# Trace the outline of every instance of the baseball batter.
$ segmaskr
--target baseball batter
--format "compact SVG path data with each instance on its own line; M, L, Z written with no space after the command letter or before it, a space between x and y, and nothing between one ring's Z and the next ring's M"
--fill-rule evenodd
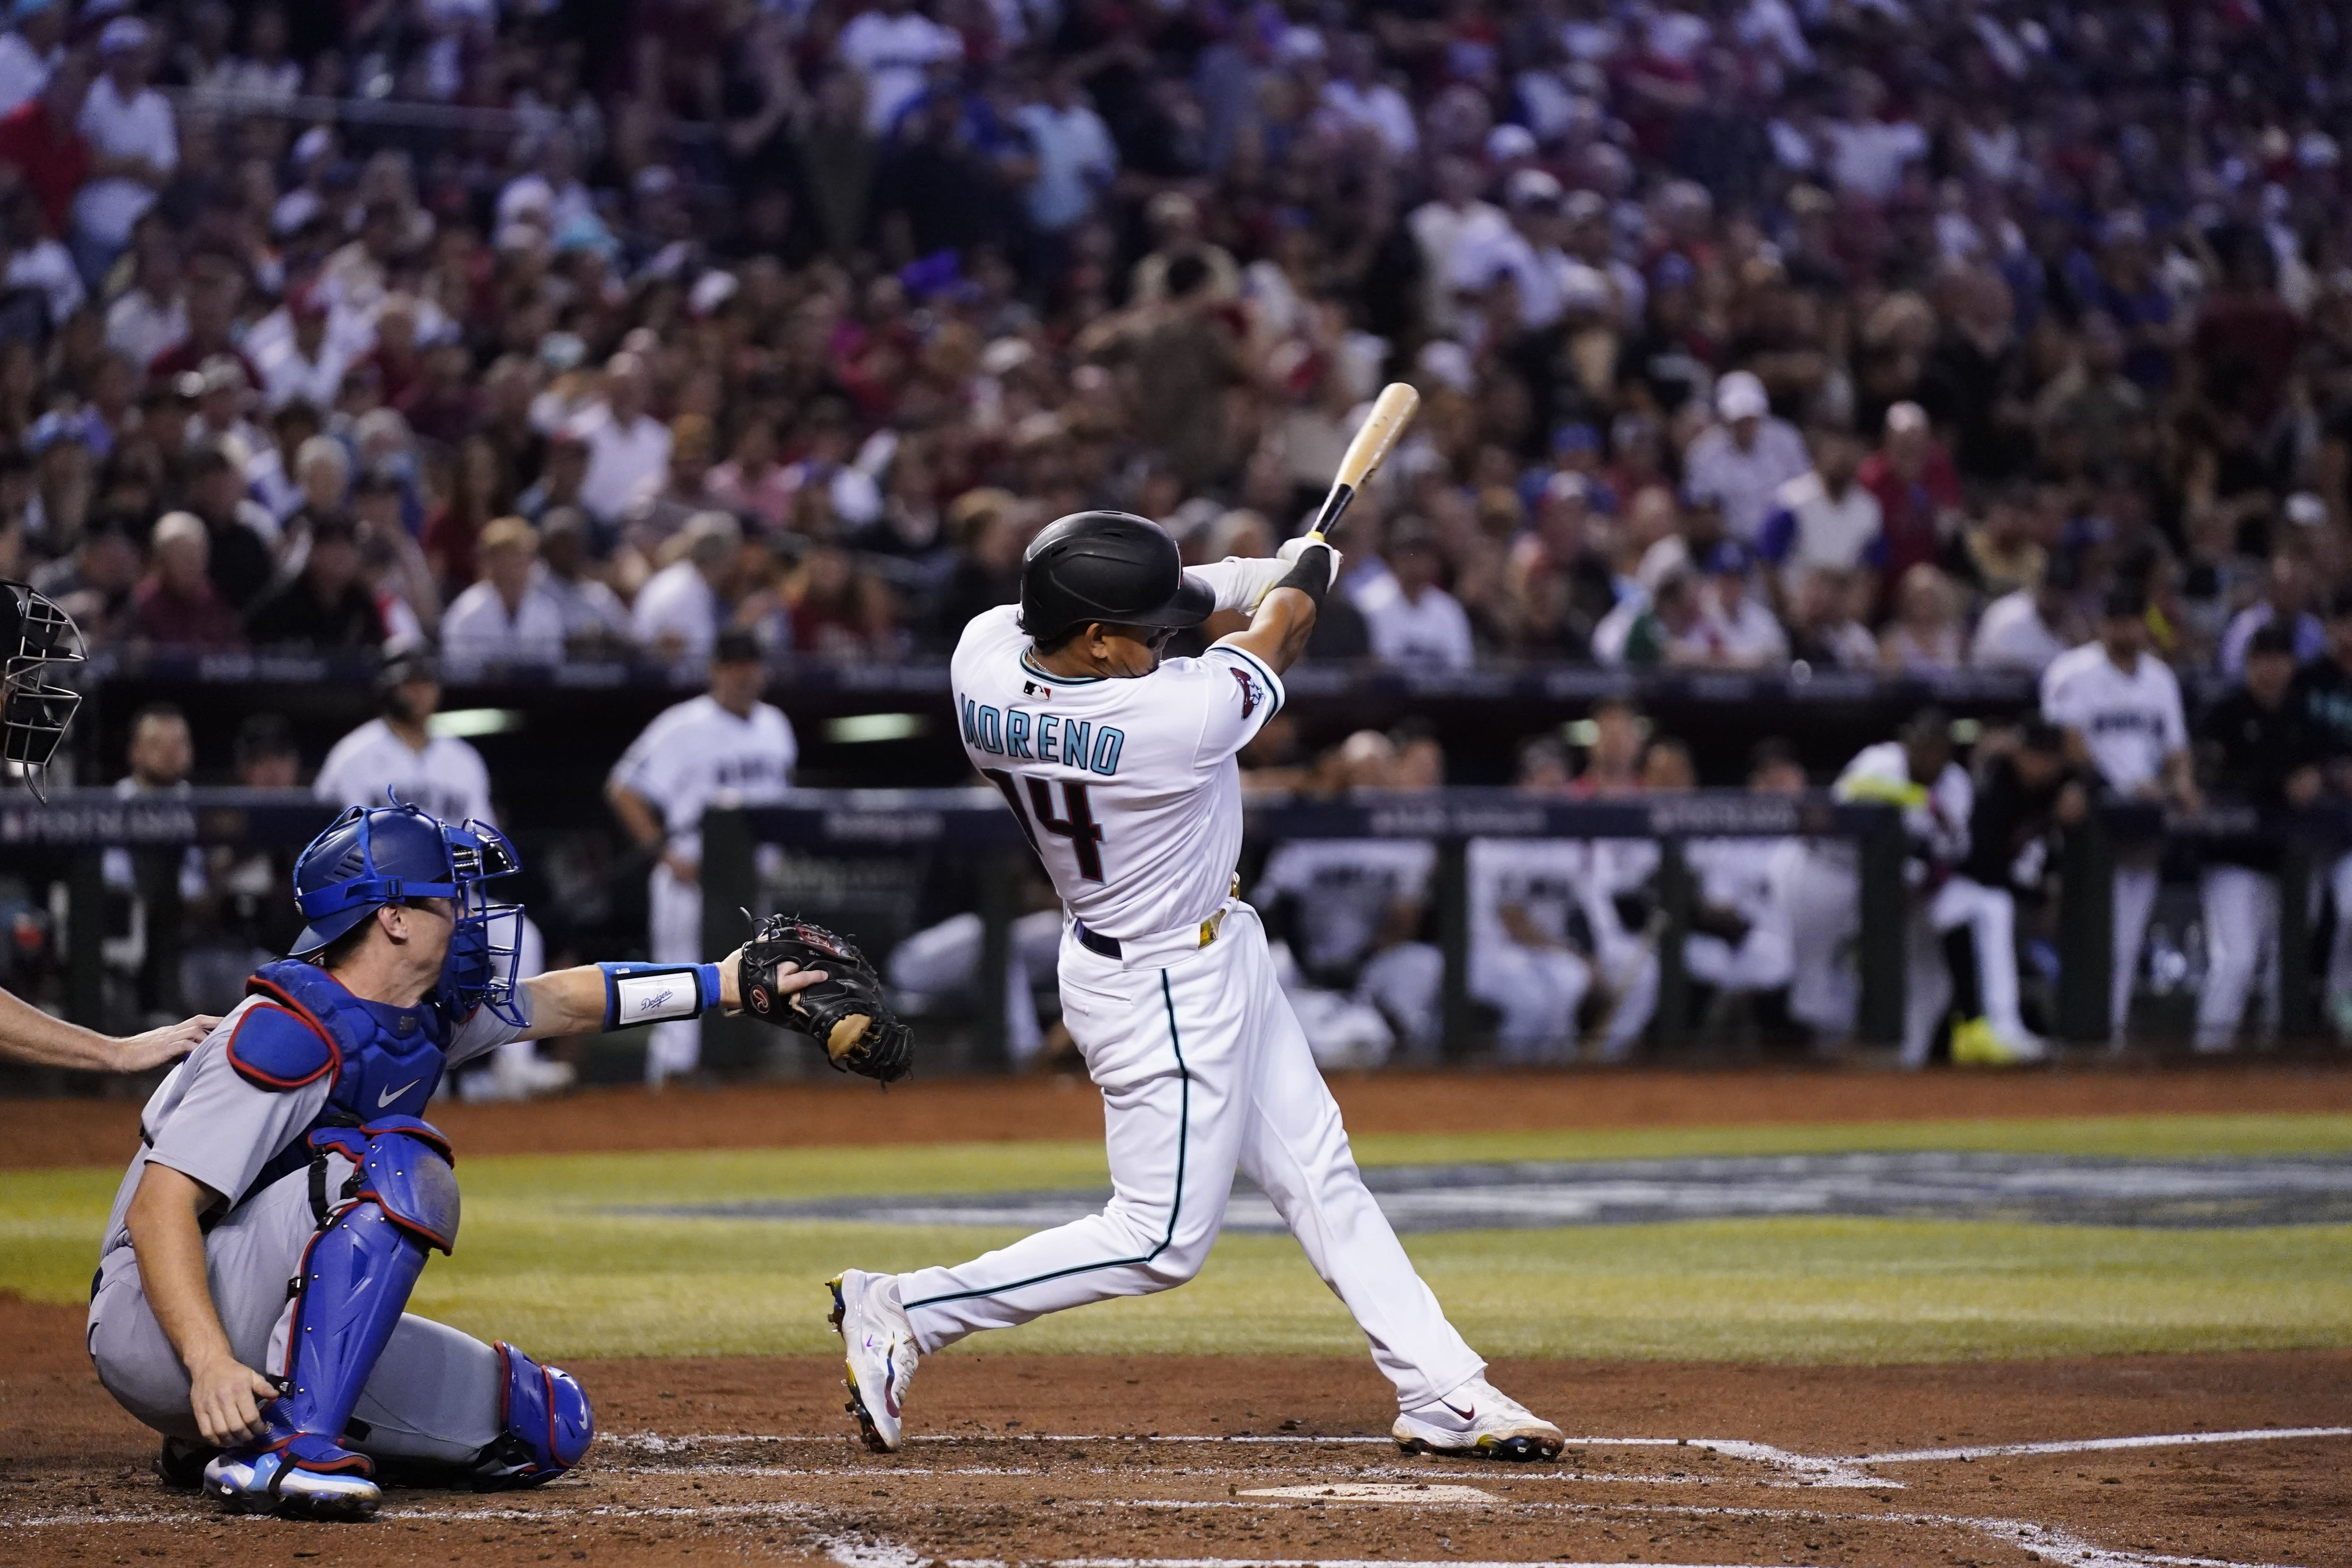
M796 736L785 715L760 699L767 673L758 643L747 630L729 629L718 637L706 694L666 710L642 732L611 771L607 799L638 846L657 857L649 878L649 952L657 963L692 963L702 956L699 823L704 810L720 797L743 805L772 805L784 798L797 758ZM649 1039L646 1072L650 1084L693 1072L699 1064L701 1036L698 1020L679 1020L656 1026Z
M1334 1103L1276 975L1258 914L1234 892L1243 820L1236 754L1284 705L1282 673L1300 655L1336 570L1337 553L1314 538L1286 545L1284 560L1226 562L1186 574L1172 540L1153 522L1126 514L1086 511L1050 524L1026 552L1020 606L990 610L967 626L950 668L966 752L1007 800L1070 912L1058 969L1066 1023L1103 1096L1115 1195L1104 1211L960 1265L891 1276L847 1269L834 1282L835 1321L845 1340L852 1411L877 1452L900 1446L904 1399L919 1359L980 1330L1014 1326L1056 1310L1181 1285L1206 1261L1237 1169L1264 1188L1325 1280L1356 1318L1400 1403L1392 1435L1407 1450L1523 1458L1556 1458L1563 1435L1486 1383L1482 1360L1452 1327L1362 1183ZM1162 659L1168 639L1222 608L1253 611L1252 623L1196 658Z

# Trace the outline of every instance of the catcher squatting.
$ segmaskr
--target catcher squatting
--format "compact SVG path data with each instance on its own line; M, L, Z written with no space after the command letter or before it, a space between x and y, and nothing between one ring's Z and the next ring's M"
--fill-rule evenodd
M346 811L297 861L294 894L307 923L289 957L260 969L243 1001L153 1094L109 1221L89 1312L89 1346L104 1387L164 1440L159 1471L238 1508L350 1519L375 1510L381 1477L489 1489L538 1484L578 1463L593 1437L589 1397L568 1373L404 1311L429 1252L455 1247L460 1205L450 1145L421 1115L444 1072L510 1041L743 1010L819 1040L836 1067L890 1081L908 1070L908 1039L862 955L822 929L772 918L726 960L697 964L607 963L514 980L519 906L492 902L489 884L517 866L498 831L397 805ZM1187 574L1167 534L1142 518L1093 511L1059 520L1029 547L1020 603L975 618L951 664L966 748L1028 832L1069 914L1059 962L1065 1018L1104 1098L1115 1196L1103 1212L955 1267L888 1277L846 1269L832 1283L854 1414L870 1447L895 1449L917 1360L976 1331L1183 1283L1206 1260L1237 1168L1265 1187L1322 1277L1351 1310L1400 1399L1393 1436L1410 1450L1518 1458L1555 1458L1563 1435L1491 1386L1361 1183L1337 1109L1276 979L1258 916L1234 890L1241 824L1236 754L1284 703L1280 673L1299 657L1339 557L1321 542L1295 541L1276 561L1230 560ZM1169 637L1221 609L1250 612L1251 623L1197 658L1162 659Z

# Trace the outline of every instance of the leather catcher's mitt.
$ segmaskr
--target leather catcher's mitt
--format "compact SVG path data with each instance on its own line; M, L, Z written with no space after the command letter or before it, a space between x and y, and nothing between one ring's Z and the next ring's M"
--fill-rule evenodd
M743 947L739 980L744 1011L776 1027L807 1035L823 1047L833 1068L887 1083L906 1077L911 1068L911 1032L886 1004L878 973L852 943L824 927L780 913L761 921ZM777 990L777 976L783 964L824 971L827 979L789 995Z

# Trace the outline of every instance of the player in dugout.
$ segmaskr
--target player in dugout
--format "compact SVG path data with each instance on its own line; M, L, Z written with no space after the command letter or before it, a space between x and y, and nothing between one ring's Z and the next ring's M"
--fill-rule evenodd
M287 958L260 967L244 999L155 1092L141 1113L141 1146L118 1189L92 1287L87 1342L101 1384L126 1410L164 1436L158 1469L169 1484L197 1485L233 1510L341 1518L364 1517L380 1504L379 1465L422 1480L488 1489L535 1485L562 1473L583 1456L594 1431L588 1396L573 1378L503 1342L492 1345L404 1310L429 1252L455 1246L460 1207L449 1142L421 1116L444 1073L509 1041L657 1022L739 1007L739 952L715 963L599 963L514 980L520 906L491 902L490 883L518 868L512 849L494 827L450 824L404 805L349 809L307 847L294 869L294 898L307 923ZM826 976L813 967L760 972L777 996L801 992Z
M21 583L0 581L0 759L37 791L43 773L65 737L79 700L78 694L49 680L52 667L80 661L80 637L70 617L52 601ZM187 1053L219 1020L201 1016L122 1038L111 1037L64 1021L5 991L0 991L0 1060L76 1070L131 1073L150 1070Z

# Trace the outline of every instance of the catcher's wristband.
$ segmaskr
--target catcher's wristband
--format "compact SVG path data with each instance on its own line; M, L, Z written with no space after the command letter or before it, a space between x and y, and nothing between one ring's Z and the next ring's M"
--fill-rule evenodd
M611 962L599 964L606 984L604 1027L608 1030L695 1017L719 1005L721 997L720 968L715 962L693 965Z

